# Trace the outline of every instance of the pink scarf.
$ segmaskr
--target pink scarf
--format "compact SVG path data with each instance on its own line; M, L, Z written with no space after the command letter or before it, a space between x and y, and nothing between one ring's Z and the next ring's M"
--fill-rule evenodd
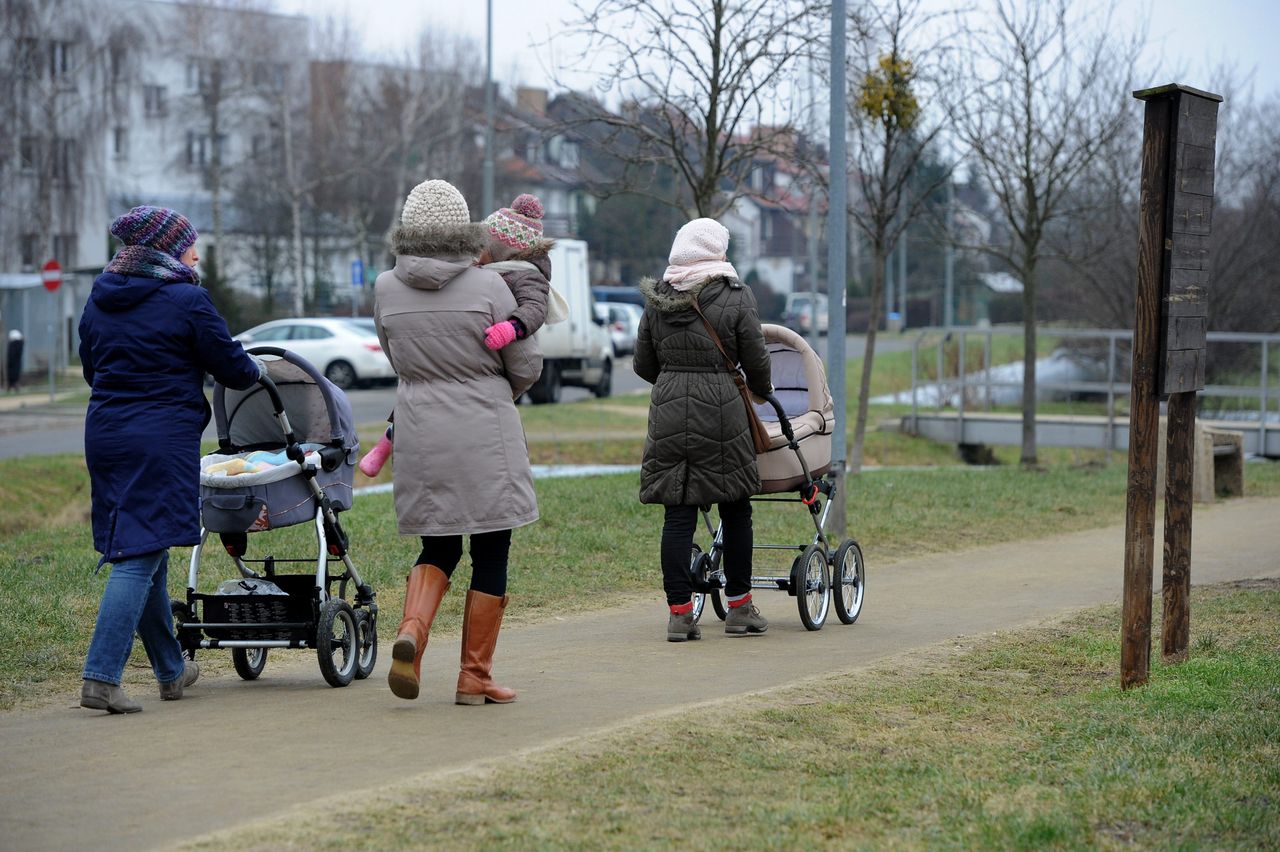
M684 292L709 279L720 276L741 280L734 266L725 260L707 260L685 265L672 265L667 267L662 279L678 291Z

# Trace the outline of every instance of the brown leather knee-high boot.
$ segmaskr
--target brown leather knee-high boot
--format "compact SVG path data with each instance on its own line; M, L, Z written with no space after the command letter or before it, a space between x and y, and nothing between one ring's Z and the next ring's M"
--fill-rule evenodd
M388 677L389 687L396 696L412 700L418 696L421 673L421 661L427 642L430 628L443 598L450 586L449 578L435 565L421 564L413 567L408 575L404 612L392 650L392 662Z
M504 610L508 600L507 596L497 597L469 589L466 598L462 639L461 666L455 699L457 704L480 705L488 702L505 704L517 700L515 691L495 684L491 678L492 662Z

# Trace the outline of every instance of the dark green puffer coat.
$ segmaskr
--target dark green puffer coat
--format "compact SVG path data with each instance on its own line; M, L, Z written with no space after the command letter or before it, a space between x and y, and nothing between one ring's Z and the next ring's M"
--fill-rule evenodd
M760 482L744 405L725 362L691 303L695 296L731 358L741 363L750 391L760 395L771 392L770 363L763 339L756 301L751 291L735 280L717 277L687 292L676 291L665 283L646 279L639 284L647 302L638 332L634 361L635 373L653 385L641 476L640 502L667 505L701 505L739 500L759 492Z

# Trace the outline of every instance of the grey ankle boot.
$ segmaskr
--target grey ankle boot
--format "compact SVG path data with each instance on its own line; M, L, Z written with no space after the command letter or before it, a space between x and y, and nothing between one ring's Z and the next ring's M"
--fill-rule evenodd
M112 714L124 714L140 712L143 707L130 699L120 686L100 681L85 679L82 685L80 706L91 709L106 710Z
M193 661L185 661L183 675L178 680L168 683L159 683L159 690L162 700L176 700L181 699L185 688L195 683L199 676L199 666Z
M667 628L667 641L672 642L683 642L687 640L700 640L700 630L691 613L681 614L670 613Z
M730 608L725 619L725 633L733 635L758 634L764 633L768 627L768 621L753 604L748 603L742 606Z

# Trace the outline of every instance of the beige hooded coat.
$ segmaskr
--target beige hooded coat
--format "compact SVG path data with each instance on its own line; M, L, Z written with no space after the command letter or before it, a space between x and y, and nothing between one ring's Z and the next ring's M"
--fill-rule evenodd
M379 275L375 283L375 320L380 341L397 373L393 475L395 504L400 534L434 536L468 534L509 529L532 523L538 516L525 436L514 401L541 375L542 357L533 338L521 339L495 352L483 346L485 328L510 317L517 304L500 275L474 266L485 237L477 225L443 231L401 228L393 234L394 268Z

